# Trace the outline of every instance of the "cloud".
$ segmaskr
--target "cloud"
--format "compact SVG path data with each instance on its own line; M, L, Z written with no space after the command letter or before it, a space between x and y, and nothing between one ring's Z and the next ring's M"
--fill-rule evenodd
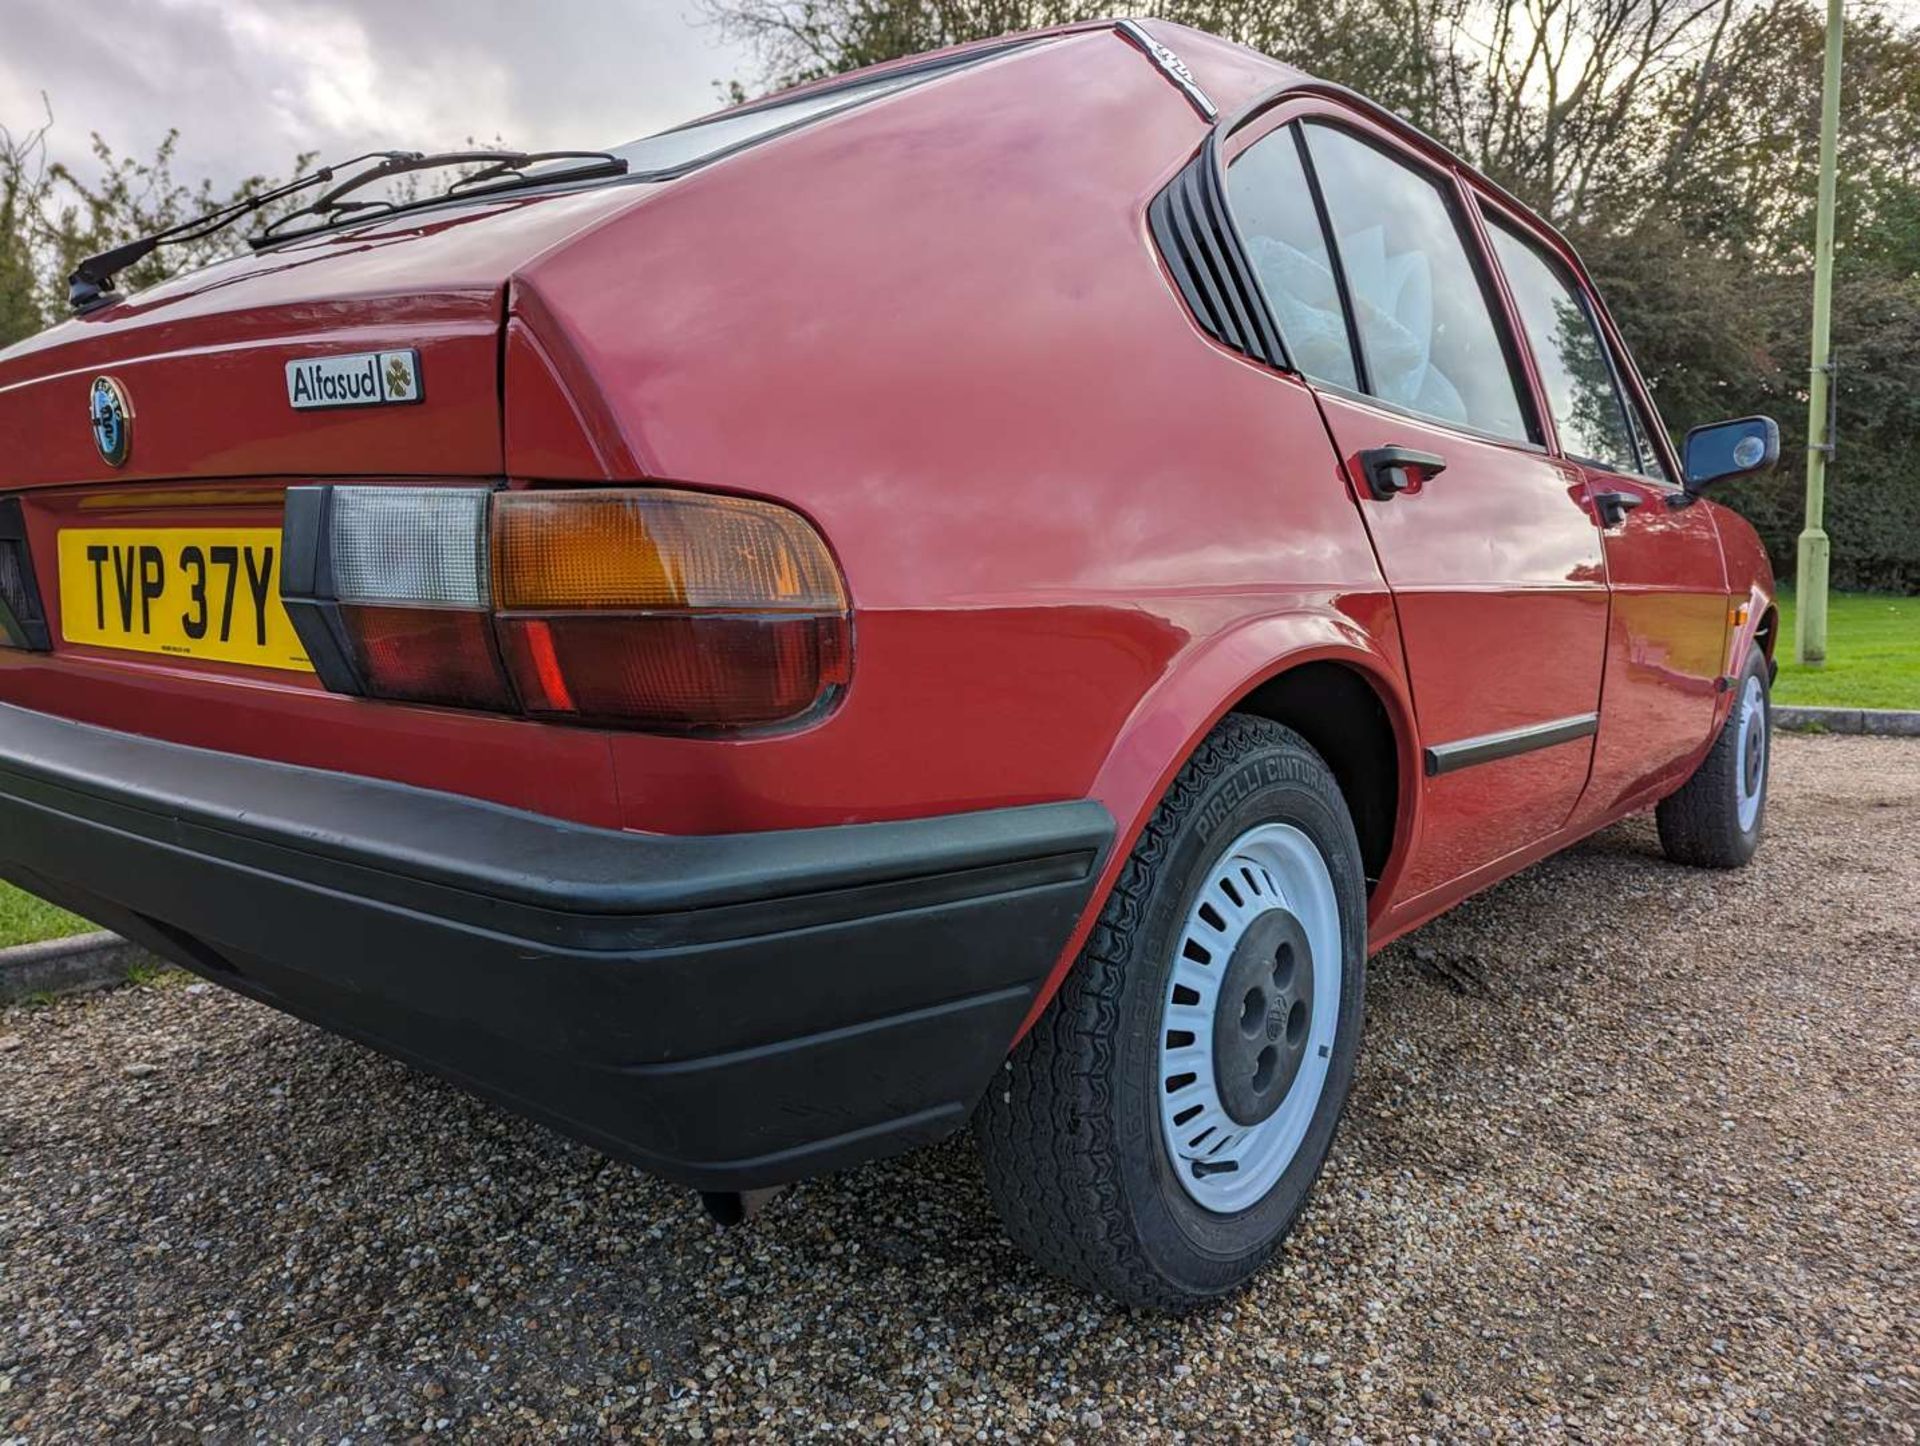
M597 147L621 143L716 107L715 83L745 72L748 59L695 19L689 0L255 0L97 0L81 13L71 0L6 0L0 47L0 123L17 130L38 123L44 91L55 109L54 151L71 162L84 158L86 132L98 130L116 149L143 156L171 126L181 130L179 175L209 175L223 185L252 173L285 174L299 152L335 159L374 148L428 149L459 145L469 137L524 147Z

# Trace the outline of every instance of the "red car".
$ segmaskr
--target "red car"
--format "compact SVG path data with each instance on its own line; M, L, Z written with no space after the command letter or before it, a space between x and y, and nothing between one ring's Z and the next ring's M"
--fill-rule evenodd
M83 263L71 320L0 355L0 873L236 990L440 1073L738 1211L750 1193L974 1129L1009 1233L1044 1264L1120 1300L1180 1308L1245 1282L1296 1219L1326 1155L1357 1063L1366 955L1476 891L1632 812L1656 805L1665 850L1687 864L1740 865L1762 835L1776 605L1756 534L1701 490L1775 460L1778 430L1758 417L1694 431L1678 454L1581 263L1547 225L1430 140L1361 97L1199 32L1120 21L1010 38L836 78L605 153L375 157L300 182L252 253L122 298L112 276L167 235ZM369 178L454 164L409 204L370 200Z

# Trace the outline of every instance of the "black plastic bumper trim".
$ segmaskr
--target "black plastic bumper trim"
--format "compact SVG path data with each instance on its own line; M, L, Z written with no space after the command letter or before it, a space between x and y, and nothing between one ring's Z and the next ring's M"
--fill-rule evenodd
M457 796L168 744L0 705L0 875L72 906L223 984L440 1073L667 1177L710 1190L757 1189L921 1143L965 1120L1088 903L1114 824L1100 804L1082 800L887 823L713 837L665 837L578 826Z
M324 687L336 694L359 696L365 692L334 594L329 536L332 485L287 487L283 502L281 601L306 654Z

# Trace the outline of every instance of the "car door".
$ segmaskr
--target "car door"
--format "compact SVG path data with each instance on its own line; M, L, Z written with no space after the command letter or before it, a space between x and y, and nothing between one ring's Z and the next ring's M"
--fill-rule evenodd
M1310 381L1395 600L1427 771L1421 834L1401 876L1401 901L1439 889L1551 834L1567 820L1587 780L1598 709L1608 619L1604 564L1581 470L1549 455L1506 317L1458 182L1374 127L1329 105L1296 110L1230 156L1228 190L1236 221L1296 366Z
M1661 430L1637 393L1624 354L1611 344L1596 300L1550 240L1512 213L1489 207L1487 233L1530 348L1562 455L1582 469L1595 522L1601 529L1612 597L1608 649L1592 775L1579 811L1596 817L1688 770L1712 731L1719 679L1725 670L1729 599L1718 533L1709 507L1690 503L1670 479Z

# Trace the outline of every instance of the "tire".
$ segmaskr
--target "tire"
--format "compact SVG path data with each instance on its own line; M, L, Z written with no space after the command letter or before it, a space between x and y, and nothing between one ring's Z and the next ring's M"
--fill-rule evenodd
M1700 867L1729 868L1744 866L1757 850L1764 831L1771 748L1770 669L1760 648L1752 647L1734 690L1734 704L1711 750L1690 779L1657 807L1658 834L1665 854L1671 861Z
M1329 768L1298 734L1271 721L1235 713L1221 722L1182 769L1135 846L1080 957L1055 999L991 1084L973 1119L989 1189L1010 1236L1030 1257L1059 1275L1124 1304L1179 1312L1232 1292L1259 1270L1298 1217L1327 1157L1352 1081L1364 1009L1365 883L1361 855L1348 809Z

